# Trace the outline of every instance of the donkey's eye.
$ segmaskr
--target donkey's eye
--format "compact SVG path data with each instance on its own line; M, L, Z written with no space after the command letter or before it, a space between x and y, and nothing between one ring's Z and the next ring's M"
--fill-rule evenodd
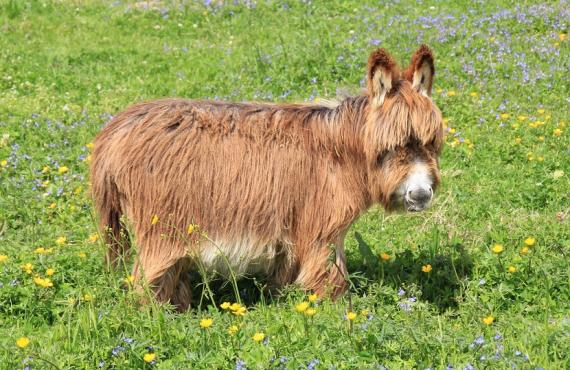
M387 151L383 151L379 153L378 153L376 161L378 166L382 166L389 152L389 151L385 150Z

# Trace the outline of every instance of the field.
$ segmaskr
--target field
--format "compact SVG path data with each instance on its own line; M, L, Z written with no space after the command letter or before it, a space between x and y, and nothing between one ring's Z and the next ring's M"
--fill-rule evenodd
M350 369L570 369L570 85L568 81L570 7L567 1L418 2L328 1L188 1L0 0L0 369L213 369L217 368ZM264 294L264 280L255 278L238 281L237 288L210 277L195 277L194 308L181 315L163 304L137 305L139 298L129 287L129 271L106 272L104 264L105 246L98 233L89 194L90 143L110 117L134 102L168 96L243 101L302 102L360 93L368 55L376 47L386 47L404 67L420 43L430 44L437 58L433 98L445 116L446 144L441 160L442 184L430 209L420 214L384 213L379 207L371 209L353 226L346 239L352 286L349 294L336 302L309 296L292 286L278 295ZM224 302L240 302L248 309L244 312L219 307Z

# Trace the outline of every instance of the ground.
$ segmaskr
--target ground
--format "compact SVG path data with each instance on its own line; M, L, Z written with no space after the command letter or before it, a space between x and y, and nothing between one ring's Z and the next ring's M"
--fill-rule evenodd
M305 368L419 368L562 369L570 367L570 147L568 67L570 63L567 34L570 15L568 2L428 2L316 1L98 1L0 0L0 331L0 368L68 369ZM362 217L346 236L352 291L335 303L289 288L278 297L263 295L263 281L241 281L233 288L214 280L194 287L198 305L184 315L154 303L141 308L129 284L129 271L105 272L103 261L105 247L97 233L88 188L89 143L110 117L136 101L168 96L244 101L307 101L358 93L364 77L367 55L376 47L386 47L404 66L420 43L430 44L437 58L433 98L445 116L446 144L441 160L442 185L430 210L416 214L387 214L376 207ZM243 306L219 307L225 301Z

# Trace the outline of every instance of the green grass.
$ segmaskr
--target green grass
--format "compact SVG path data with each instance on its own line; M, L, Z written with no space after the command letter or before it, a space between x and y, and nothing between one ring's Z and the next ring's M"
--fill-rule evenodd
M0 0L0 256L0 300L0 369L96 368L141 369L233 368L242 360L247 368L279 368L282 355L287 369L306 368L313 359L319 361L315 368L374 368L381 365L390 369L464 367L471 364L477 368L569 369L570 363L570 168L569 87L568 4L563 2L486 2L480 5L443 1L431 5L405 1L384 6L372 1L258 1L255 7L236 5L173 0L157 2L158 10L146 10L130 2ZM315 97L335 97L338 88L357 94L369 52L378 44L390 50L404 66L422 41L430 45L437 55L434 99L442 111L450 130L441 160L443 182L431 210L418 214L386 214L374 208L355 224L346 239L353 290L337 302L316 302L316 313L311 319L295 311L295 305L307 299L302 292L289 287L279 298L262 294L262 280L238 282L249 311L241 319L211 304L196 278L195 300L202 303L183 315L155 304L139 308L135 294L122 286L128 271L104 272L104 244L88 240L96 231L88 189L88 145L111 115L140 100L169 96L231 100L305 101ZM236 300L231 288L219 281L211 283L217 303ZM45 269L54 268L51 288L35 285L33 276L45 277ZM525 256L520 253L528 236L537 240ZM15 345L19 337L28 337L31 343L22 350ZM343 317L350 308L359 315L352 324ZM269 341L258 343L251 339L256 332L263 332ZM145 364L143 355L156 352L156 364ZM213 326L201 330L199 320L212 317ZM499 257L490 250L496 242L506 249ZM34 266L30 275L21 268L26 262ZM48 255L33 252L40 247L53 250ZM235 335L226 332L234 324L240 327ZM481 321L488 315L495 319L490 326ZM381 252L391 256L387 262L377 257ZM433 267L429 274L421 271L428 263Z

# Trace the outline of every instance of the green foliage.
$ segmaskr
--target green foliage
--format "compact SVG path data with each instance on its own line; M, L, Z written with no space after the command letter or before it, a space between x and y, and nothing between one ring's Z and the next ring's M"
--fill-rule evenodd
M321 1L203 1L0 1L0 277L0 368L90 368L143 369L232 368L243 362L247 368L372 368L384 366L390 369L463 367L564 369L570 367L570 225L570 146L568 122L568 10L565 2L485 2L481 4L442 1L429 5L421 2ZM124 284L129 271L106 272L103 264L105 247L98 238L88 192L88 145L109 117L136 101L167 96L232 100L301 101L359 92L368 54L377 45L387 48L405 66L419 43L428 43L436 53L436 76L433 97L446 118L447 144L441 159L443 181L431 209L419 214L387 214L375 207L354 225L346 240L352 290L342 300L310 302L314 315L297 312L295 305L309 298L291 286L278 297L266 291L264 281L252 279L238 282L241 301L248 306L244 317L218 307L223 301L237 301L232 285L222 281L208 282L216 302L211 301L199 276L193 276L196 306L184 315L153 303L140 308L139 297ZM23 349L15 345L19 337L28 337L31 343ZM200 328L202 318L214 319L211 328ZM505 250L499 255L492 252L493 244L502 244ZM530 235L537 240L532 247L523 245ZM259 343L252 339L257 332L266 335ZM353 321L346 319L347 312L357 313ZM238 327L234 334L227 333L232 324Z

